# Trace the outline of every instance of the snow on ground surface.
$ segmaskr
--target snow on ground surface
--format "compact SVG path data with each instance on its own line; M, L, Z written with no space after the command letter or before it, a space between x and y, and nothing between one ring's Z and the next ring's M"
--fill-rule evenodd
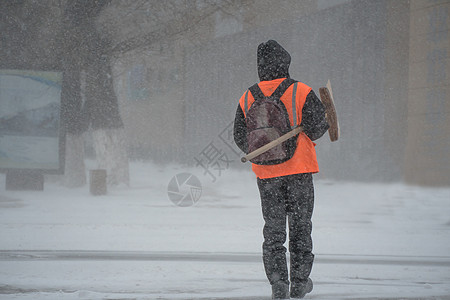
M131 187L110 188L106 196L90 196L88 186L70 190L51 179L46 181L44 192L24 191L5 191L3 174L0 178L0 299L270 299L270 291L261 260L262 228L263 224L256 181L252 172L227 170L214 183L195 169L146 163L131 163ZM450 188L423 188L396 183L390 184L372 184L318 180L315 184L316 197L313 235L316 260L311 276L315 284L313 292L305 299L450 299ZM193 207L177 207L168 199L167 186L173 175L182 172L192 172L200 177L203 187L201 199Z

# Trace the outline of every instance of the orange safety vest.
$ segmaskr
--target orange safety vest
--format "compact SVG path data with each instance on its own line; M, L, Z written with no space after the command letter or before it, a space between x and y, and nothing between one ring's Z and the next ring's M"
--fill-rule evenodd
M315 144L308 138L306 134L302 132L298 137L296 150L292 158L283 163L275 165L262 165L252 164L252 169L259 179L270 178L290 175L302 173L315 173L319 172L315 149ZM307 96L312 89L303 83L297 82L296 100L297 124L301 124L302 118L302 110ZM292 100L294 83L286 91L280 99L286 107L292 127L294 125L293 118ZM258 85L265 96L270 96L285 78L281 78L269 81L261 81ZM248 92L247 101L248 108L245 110L245 92L238 102L244 114L244 116L255 100L252 95Z

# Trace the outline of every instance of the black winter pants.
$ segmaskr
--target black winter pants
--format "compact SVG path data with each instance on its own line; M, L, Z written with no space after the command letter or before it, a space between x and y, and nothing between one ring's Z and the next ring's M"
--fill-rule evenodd
M306 282L311 272L314 258L312 251L312 240L311 236L312 226L311 220L313 211L314 201L314 190L312 177L312 173L305 173L266 179L257 179L261 199L263 216L265 223L263 231L264 238L263 249L263 260L266 274L271 284L281 281L289 284L289 280L286 257L286 249L284 246L286 239L286 220L288 221L289 233L290 271L290 280L293 285L301 285Z

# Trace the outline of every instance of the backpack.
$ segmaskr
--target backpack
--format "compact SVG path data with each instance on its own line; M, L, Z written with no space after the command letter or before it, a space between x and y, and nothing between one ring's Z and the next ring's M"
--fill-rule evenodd
M297 126L295 103L297 82L292 79L288 78L284 80L270 96L265 96L257 84L254 85L246 92L244 101L245 103L247 132L248 154L285 134ZM260 165L273 165L282 163L290 159L293 155L296 149L297 141L297 136L295 136L250 160L253 163ZM293 83L294 87L292 101L294 126L291 126L287 110L280 98ZM249 109L248 107L248 92L251 92L255 100Z

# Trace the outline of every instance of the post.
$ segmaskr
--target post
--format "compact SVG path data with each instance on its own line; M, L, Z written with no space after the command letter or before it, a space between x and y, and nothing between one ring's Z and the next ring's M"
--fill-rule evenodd
M94 170L90 170L90 193L95 196L101 195L105 195L107 192L107 188L106 181L107 175L106 170L102 169L98 169Z

